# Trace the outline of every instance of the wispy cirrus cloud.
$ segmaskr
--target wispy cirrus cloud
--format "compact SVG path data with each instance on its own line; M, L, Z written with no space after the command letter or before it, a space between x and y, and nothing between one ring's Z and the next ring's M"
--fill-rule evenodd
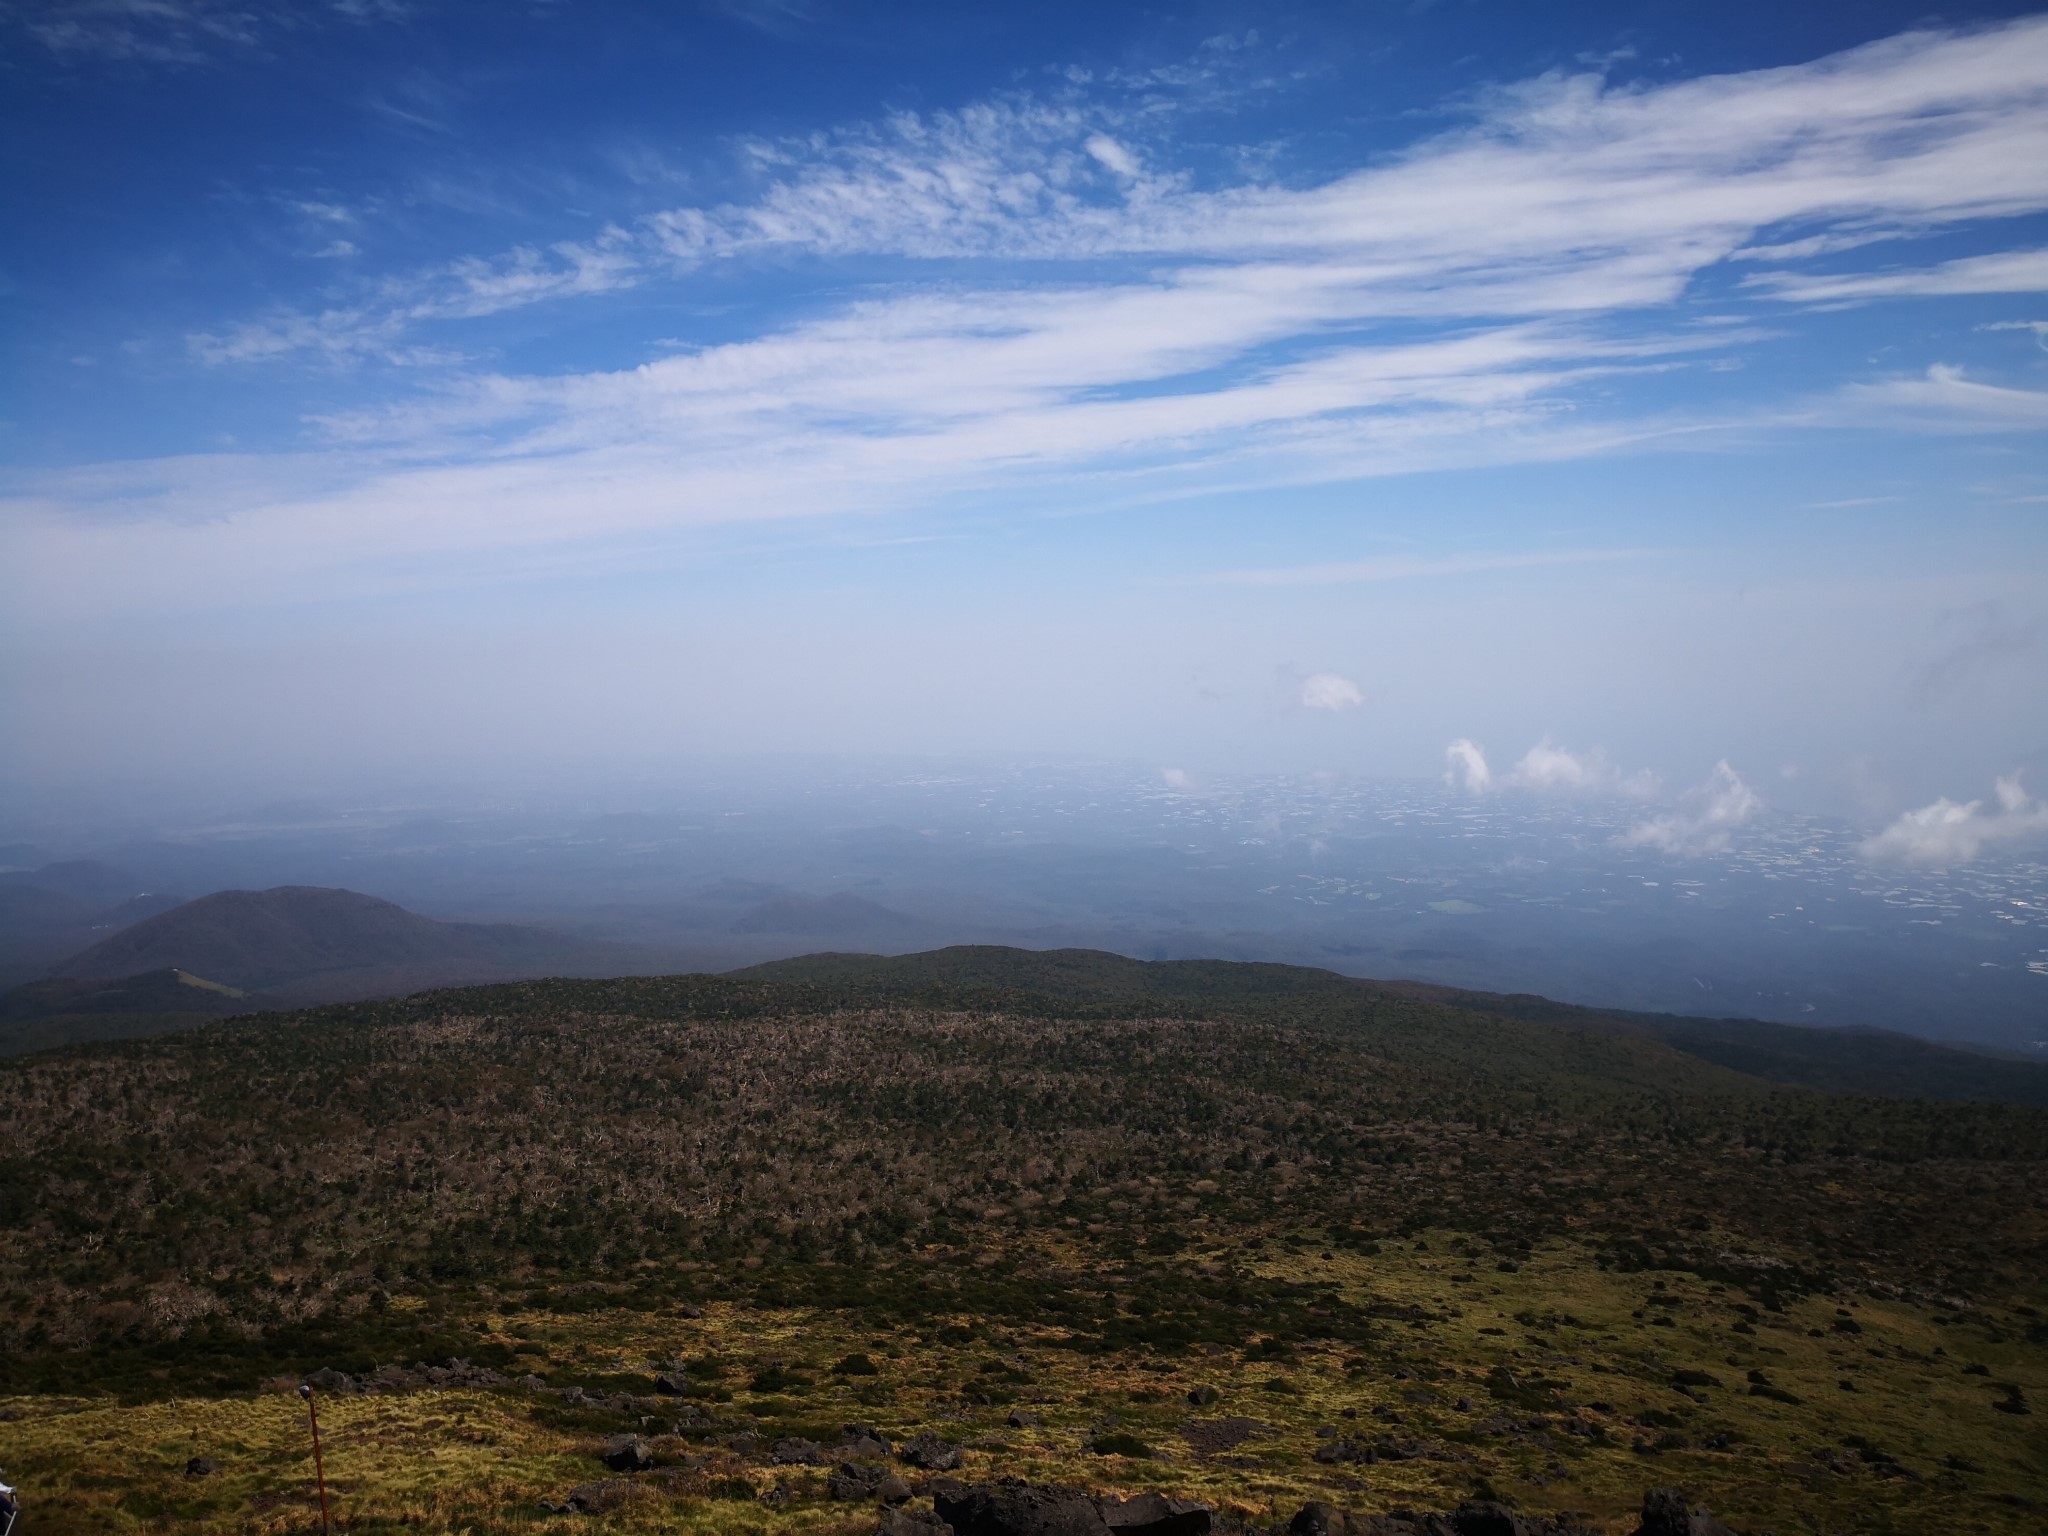
M255 48L276 33L329 23L402 20L413 8L404 0L309 0L305 3L268 3L264 0L28 0L0 8L0 23L11 21L53 54L66 58L111 60L160 65L194 65L220 53Z
M1625 90L1592 75L1551 74L1491 93L1469 126L1425 141L1390 162L1310 185L1200 186L1179 164L1174 115L1090 88L1048 98L1014 94L946 112L904 113L801 140L739 140L734 154L760 190L750 199L669 209L563 246L603 247L614 284L760 256L1093 263L1115 258L1238 263L1244 286L1325 294L1305 323L1594 315L1670 302L1698 272L1725 258L1789 260L1915 231L2048 208L2048 23L2033 21L1973 34L1909 34L1810 65ZM1932 283L2005 283L2033 270L2027 253L1955 263ZM362 309L366 327L442 318L439 308L412 302L401 279ZM1855 284L1880 278L1764 271L1747 280L1763 291L1795 297L1805 284ZM1822 228L1800 240L1757 246L1757 233L1803 224ZM532 259L518 250L471 264L515 270ZM429 269L413 281L429 293L447 284L451 269ZM527 302L574 291L533 286Z
M239 319L193 335L194 356L215 367L365 360L443 366L430 392L318 421L320 451L248 480L286 486L308 464L312 487L258 505L219 494L220 457L185 459L144 476L157 489L104 498L91 475L60 472L17 482L9 514L43 558L105 573L105 550L71 524L174 525L208 569L293 561L322 573L462 550L521 550L639 540L730 522L919 508L955 494L998 495L1057 487L1065 504L1238 485L1280 485L1608 452L1699 428L1700 422L1597 401L1602 382L1674 368L1754 339L1742 325L1685 327L1665 312L1708 267L1803 240L1955 225L2048 208L2048 20L1973 32L1909 34L1808 65L1621 90L1594 75L1551 74L1491 93L1466 125L1362 169L1313 181L1204 181L1174 140L1173 114L1090 87L885 119L813 138L742 143L752 195L601 224L585 237L451 261L363 286L348 301ZM539 376L478 370L493 315L662 284L686 284L710 266L763 261L833 293L820 310L633 367ZM2022 425L2038 419L2038 396L1939 372L1840 395L1839 415ZM1269 585L1396 579L1398 567L1361 563L1223 578ZM842 296L843 262L891 257L889 285ZM237 507L194 530L181 509ZM154 565L162 553L133 535L121 547Z
M519 247L494 260L462 257L435 273L385 283L377 296L358 304L308 312L285 309L214 332L195 332L186 339L194 355L206 363L251 363L307 354L335 361L370 357L406 365L462 358L458 350L409 343L422 322L475 320L548 300L599 294L634 285L640 276L623 231L609 226L590 243L561 242L549 248ZM321 208L321 216L332 222L347 222L348 210Z
M1911 296L2048 292L2048 249L2034 249L1963 258L1931 266L1854 274L1805 274L1785 272L1755 275L1747 283L1777 298L1796 302L1826 304Z
M1991 384L1968 378L1960 366L1937 363L1920 376L1846 385L1831 403L1820 408L1814 418L1839 424L1902 425L1929 431L1973 432L2036 431L2048 426L2048 392Z

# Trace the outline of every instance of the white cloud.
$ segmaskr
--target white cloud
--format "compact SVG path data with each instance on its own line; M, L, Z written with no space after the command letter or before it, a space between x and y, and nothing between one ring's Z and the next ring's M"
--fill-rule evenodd
M1470 739L1459 738L1448 744L1445 750L1447 765L1445 781L1467 793L1480 794L1487 792L1493 785L1492 775L1482 749Z
M1142 166L1132 152L1107 134L1097 133L1089 137L1084 144L1086 151L1102 165L1117 176L1129 180L1136 180L1142 173Z
M1545 737L1529 749L1505 774L1494 774L1482 749L1469 738L1458 738L1447 745L1445 782L1471 794L1510 789L1550 795L1615 795L1644 800L1654 798L1662 788L1658 776L1646 769L1625 773L1613 765L1603 750L1575 752ZM1708 785L1688 796L1688 806L1719 785L1723 773L1744 796L1750 794L1724 762ZM1674 831L1696 811L1681 807L1681 815L1659 818L1657 825L1669 824ZM1725 814L1737 805L1729 800L1714 814ZM1736 818L1736 825L1755 809L1754 802Z
M1966 378L1961 367L1936 364L1923 377L1849 386L1840 392L1835 420L1864 425L1892 423L1940 431L2036 431L2048 426L2048 392L1985 384ZM1825 410L1815 419L1829 419Z
M327 452L228 467L219 455L19 478L4 510L14 568L78 576L76 591L160 590L165 560L247 590L296 570L331 589L352 563L374 572L426 553L603 551L722 522L913 509L964 491L1058 488L1065 504L1612 453L1702 426L1593 407L1590 385L1747 341L1739 326L1663 334L1624 313L1671 303L1699 273L1769 233L1806 238L2002 217L2048 208L2048 19L1975 32L1909 34L1807 65L1629 89L1590 75L1547 75L1486 97L1471 123L1370 167L1322 181L1196 185L1155 97L1006 97L946 113L906 114L813 139L743 145L759 193L386 280L330 307L252 317L192 336L193 355L215 364L369 360L449 366L478 351L467 326L518 307L619 292L727 261L944 260L929 288L900 266L893 285L794 322L631 368L559 376L460 374L396 408L330 419ZM2040 396L1979 385L1951 372L1842 395L1844 416L2015 427L2041 420ZM1380 580L1369 563L1246 580ZM221 478L278 487L268 502L223 493ZM97 489L120 479L154 488L114 498Z
M1505 775L1494 776L1481 750L1467 738L1454 741L1445 750L1450 767L1445 779L1470 792L1510 788L1542 793L1585 793L1620 794L1638 798L1654 796L1659 786L1656 776L1644 770L1625 775L1612 765L1603 751L1574 752L1546 737L1530 748Z
M1361 707L1366 701L1364 694L1354 681L1334 673L1324 672L1311 675L1303 680L1299 692L1299 703L1303 708L1337 713Z
M1955 260L1932 267L1846 275L1761 274L1747 280L1749 286L1764 288L1774 298L1810 303L1835 303L1903 296L2048 292L2048 248L1998 253Z
M1724 258L1808 253L1947 223L2048 208L2048 23L2031 20L1972 34L1912 33L1807 65L1634 89L1610 87L1598 74L1543 76L1494 93L1471 126L1421 143L1393 161L1309 186L1252 184L1200 190L1181 174L1147 173L1143 161L1173 156L1173 114L1151 96L1002 97L949 112L898 115L822 137L742 143L740 157L765 184L753 200L669 209L646 218L615 255L639 271L765 254L1102 261L1109 257L1234 262L1275 294L1294 289L1323 299L1302 321L1398 317L1517 317L1598 313L1668 302L1702 269ZM1804 240L1756 247L1752 234L1803 222L1825 227ZM1803 276L1768 272L1750 280L1789 294ZM1965 261L1948 281L1991 281ZM431 292L446 280L438 270L418 279ZM518 252L482 264L518 267ZM1974 261L2025 264L2025 254Z
M1587 790L1605 787L1614 774L1602 753L1576 754L1545 738L1527 751L1508 776L1506 782L1519 787L1541 790Z
M1957 804L1943 796L1926 806L1905 813L1885 829L1862 842L1861 851L1868 860L1930 866L1949 866L1970 863L1987 847L2048 834L2048 805L2030 799L2016 775L1999 778L1995 784L1996 809L1987 809L1981 799Z
M1726 760L1720 761L1704 783L1688 793L1674 810L1635 825L1618 840L1623 846L1655 849L1677 855L1697 855L1725 851L1735 830L1749 821L1762 807L1762 801Z
M1162 780L1168 788L1178 792L1189 792L1195 788L1195 781L1189 773L1179 768L1169 767L1162 770Z
M309 352L336 360L370 356L401 364L461 358L457 351L404 345L401 339L424 322L472 320L546 301L605 293L637 285L642 276L625 231L613 226L588 243L561 242L545 250L522 246L493 261L464 257L434 273L383 284L380 300L311 314L289 310L234 325L223 333L197 332L186 338L193 355L208 363L251 363ZM339 240L322 255L354 255L354 244Z

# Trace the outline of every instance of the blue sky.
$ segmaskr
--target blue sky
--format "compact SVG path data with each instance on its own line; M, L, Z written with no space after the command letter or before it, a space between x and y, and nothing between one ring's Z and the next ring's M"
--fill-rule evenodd
M1632 791L1706 821L1773 802L1830 804L1898 833L1903 854L1957 858L2048 826L2031 786L2048 774L2048 19L2020 8L1714 4L934 5L47 0L0 7L4 479L0 499L7 773L18 781L257 768L284 781L391 765L615 764L731 750L1086 752L1178 766L1457 774L1475 789Z

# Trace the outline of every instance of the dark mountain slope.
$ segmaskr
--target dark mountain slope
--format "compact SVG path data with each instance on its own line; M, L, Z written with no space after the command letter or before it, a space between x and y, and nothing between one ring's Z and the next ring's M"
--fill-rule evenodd
M45 975L54 961L133 923L178 905L184 898L146 890L142 877L93 861L75 861L0 872L0 988Z
M1652 1026L1661 1037L1680 1050L1754 1076L1828 1092L2020 1103L2048 1107L2048 1064L2013 1060L1934 1044L1905 1035L1874 1029L1817 1029L1740 1020L1660 1019Z
M1458 1011L1613 1036L1653 1039L1686 1054L1764 1080L1828 1092L2048 1106L2048 1065L1999 1059L1881 1031L1812 1029L1744 1020L1712 1021L1584 1008L1531 995L1472 992L1420 983L1367 981L1306 967L1217 961L1146 962L1092 950L1033 951L965 946L906 956L823 954L772 962L732 974L741 977L976 1007L998 994L1026 993L1053 1007L1210 1013L1218 1008L1281 1007L1328 1019L1359 1013L1366 998L1408 998Z
M0 1055L14 1055L59 1045L159 1033L192 1027L222 1017L254 1010L258 1006L239 990L179 970L165 969L111 980L62 978L31 982L0 994Z
M218 1015L248 1011L243 991L180 970L165 969L108 980L63 978L32 982L0 995L0 1024L69 1013L161 1012L166 1011Z
M607 958L610 946L587 945L535 927L438 922L362 893L314 887L279 887L268 891L219 891L135 924L53 968L72 978L106 978L173 968L213 978L237 988L319 992L322 978L344 984L359 995L414 985L485 979L554 969L581 970ZM621 969L628 957L622 952L608 957Z

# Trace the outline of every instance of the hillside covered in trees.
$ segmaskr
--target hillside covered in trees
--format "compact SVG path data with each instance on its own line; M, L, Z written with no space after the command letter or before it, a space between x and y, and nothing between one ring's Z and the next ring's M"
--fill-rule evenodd
M1291 1497L1448 1502L1490 1493L1618 1520L1649 1481L1685 1481L1745 1527L1970 1530L2048 1506L2048 1471L2028 1405L2047 1391L2048 1112L2019 1105L1837 1096L1774 1084L1674 1049L1651 1032L1574 1026L1273 968L969 952L900 962L793 961L735 977L548 981L245 1019L0 1064L0 1391L156 1425L324 1368L358 1382L443 1361L526 1479L362 1480L363 1524L378 1509L533 1519L542 1493L608 1432L672 1430L670 1460L694 1471L645 1510L688 1524L709 1477L792 1498L773 1519L805 1517L766 1446L863 1417L901 1434L942 1427L994 1472L1011 1463L1099 1485L1194 1487L1262 1519ZM0 1425L0 1462L34 1458L20 1420ZM208 1483L223 1530L248 1511Z

